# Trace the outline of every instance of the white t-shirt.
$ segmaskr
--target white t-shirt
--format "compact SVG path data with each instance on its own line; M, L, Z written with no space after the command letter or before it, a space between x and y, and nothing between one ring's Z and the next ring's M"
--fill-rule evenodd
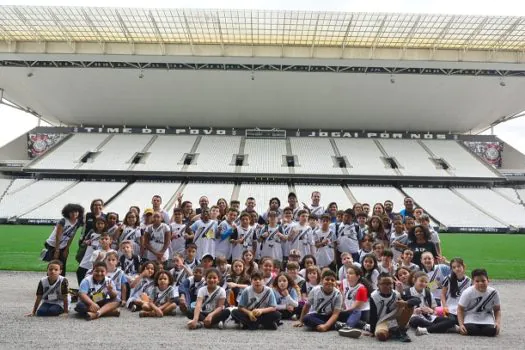
M157 252L161 251L164 245L165 235L166 232L170 232L170 227L166 224L162 223L157 227L152 226L154 225L150 225L146 228L145 233L149 238L149 243L153 250ZM156 257L149 249L146 253L146 258L150 260L156 260ZM166 249L163 256L163 261L167 260L169 256L169 249Z
M500 305L500 300L498 291L489 286L484 293L480 292L473 286L471 286L462 293L458 304L465 309L464 324L481 324L494 325L495 323L493 308Z
M226 293L224 288L218 286L211 292L209 292L208 287L204 286L199 289L197 295L197 299L202 298L203 302L202 307L202 312L207 314L213 312L217 307L219 300L224 299L224 301L226 297Z
M309 292L308 297L308 302L311 307L308 313L316 313L322 315L328 315L332 314L336 310L342 310L343 304L343 298L341 292L335 287L330 294L327 294L323 291L322 286L316 286Z
M169 258L171 259L177 254L184 254L185 250L185 245L186 241L184 237L185 232L186 228L186 224L178 224L174 222L169 225L171 232L171 243L169 249Z

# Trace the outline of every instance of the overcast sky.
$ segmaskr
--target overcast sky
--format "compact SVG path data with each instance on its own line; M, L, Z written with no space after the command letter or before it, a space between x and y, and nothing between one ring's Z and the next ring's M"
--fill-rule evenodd
M82 0L78 1L56 0L0 0L0 5L81 6L130 7L198 8L262 9L329 11L367 12L433 13L438 14L493 15L525 16L525 1L509 0L488 1L470 0L441 0L437 1L419 0L364 0L358 1L346 0L263 0L180 0L148 0L147 2L130 0ZM0 129L0 147L6 143L34 127L37 122L35 118L27 114L0 105L0 122L9 127ZM522 118L503 124L495 128L495 134L521 151L525 153L525 118Z

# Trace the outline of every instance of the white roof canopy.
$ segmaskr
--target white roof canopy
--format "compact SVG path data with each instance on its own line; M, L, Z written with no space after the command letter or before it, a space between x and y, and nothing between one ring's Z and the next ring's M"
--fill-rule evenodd
M0 40L11 42L58 42L141 43L211 45L268 45L283 46L403 48L410 48L519 51L525 50L525 17L519 17L409 14L321 12L295 11L180 9L155 9L0 6Z

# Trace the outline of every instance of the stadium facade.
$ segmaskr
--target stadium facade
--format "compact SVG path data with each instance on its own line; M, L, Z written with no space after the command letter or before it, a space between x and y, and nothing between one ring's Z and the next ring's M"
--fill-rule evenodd
M333 201L349 206L356 202L381 202L390 198L400 210L405 196L412 196L442 230L476 232L505 232L525 229L522 183L525 179L525 156L493 135L478 135L482 131L518 116L525 108L522 96L525 86L525 20L521 17L497 17L409 14L166 9L66 8L0 6L0 86L3 103L27 111L53 126L38 127L0 149L0 220L11 222L48 222L55 218L64 202L77 201L86 206L93 197L104 197L110 209L123 213L131 202L145 208L153 194L162 194L166 210L172 209L178 192L196 203L200 194L242 200L254 194L264 211L269 198L275 195L285 202L288 191L297 192L300 201L308 202L311 190L320 189L324 204Z

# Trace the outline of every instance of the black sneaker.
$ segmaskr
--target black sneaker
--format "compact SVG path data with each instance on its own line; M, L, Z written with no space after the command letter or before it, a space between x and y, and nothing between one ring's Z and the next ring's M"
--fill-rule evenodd
M268 328L271 330L278 330L279 325L278 322L273 322L271 326Z
M397 335L396 340L398 340L400 342L406 343L411 342L411 339L406 332L401 332Z
M334 325L334 329L338 331L343 328L347 327L347 324L343 322L337 321Z
M357 339L358 338L362 335L362 333L359 329L347 327L345 327L338 330L339 335L346 337Z

